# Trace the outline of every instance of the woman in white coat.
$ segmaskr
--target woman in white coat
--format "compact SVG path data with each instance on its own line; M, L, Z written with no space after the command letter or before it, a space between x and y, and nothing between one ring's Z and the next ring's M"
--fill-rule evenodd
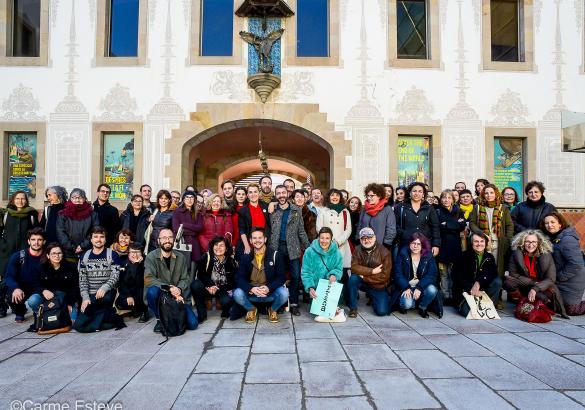
M349 239L352 233L352 229L351 216L348 209L343 203L341 199L342 195L340 190L333 188L327 194L325 198L325 207L321 209L317 217L316 224L317 232L323 227L327 227L331 229L333 233L333 240L337 243L340 254L341 252L343 263L343 274L340 283L346 284L351 266L352 252Z

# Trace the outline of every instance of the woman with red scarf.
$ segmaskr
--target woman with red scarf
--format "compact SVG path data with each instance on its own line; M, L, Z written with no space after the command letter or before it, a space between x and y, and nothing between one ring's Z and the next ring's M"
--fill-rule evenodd
M369 227L373 229L375 233L378 242L390 250L396 235L396 222L393 210L391 206L386 206L387 201L384 187L381 184L371 183L365 187L364 192L366 199L365 205L360 217L357 229L354 236L359 240L359 231L365 227Z
M65 202L65 208L59 212L57 223L57 237L59 242L63 247L67 261L76 263L82 253L92 247L90 240L91 236L91 232L94 227L99 225L99 219L92 206L87 200L86 194L84 190L79 188L74 188L71 192L69 201Z
M556 270L552 253L553 247L550 241L538 230L526 230L516 235L513 239L512 244L513 254L509 266L509 275L505 279L503 288L507 290L509 299L516 300L526 296L531 303L540 300L563 317L568 319L560 291L556 285Z
M484 186L478 199L478 204L474 206L469 218L469 227L472 232L486 235L489 239L486 250L493 255L496 261L499 277L503 280L506 264L507 256L512 238L514 233L514 227L509 210L502 202L502 197L497 187L491 183Z

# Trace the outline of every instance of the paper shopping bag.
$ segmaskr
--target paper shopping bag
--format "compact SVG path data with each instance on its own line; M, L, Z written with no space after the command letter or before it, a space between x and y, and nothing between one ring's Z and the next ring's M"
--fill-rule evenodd
M482 291L479 297L475 297L464 291L463 295L470 309L466 319L480 320L495 319L500 319L499 315L493 303L489 297L486 293Z

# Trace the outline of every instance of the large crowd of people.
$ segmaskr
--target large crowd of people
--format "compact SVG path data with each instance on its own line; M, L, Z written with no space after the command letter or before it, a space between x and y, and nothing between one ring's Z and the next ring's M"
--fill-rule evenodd
M47 204L40 212L30 206L26 191L14 191L6 208L0 211L0 274L0 317L6 317L9 306L17 323L23 323L29 308L35 318L28 331L37 331L37 314L42 303L53 300L67 306L74 327L79 333L125 327L122 311L145 323L155 316L154 332L161 332L161 297L165 291L185 309L186 328L192 330L205 320L214 302L222 317L254 323L261 312L272 322L277 322L284 311L296 316L309 313L299 307L316 297L320 279L344 284L337 312L347 308L349 320L357 317L360 291L377 316L414 309L425 319L430 312L441 318L446 305L465 315L470 311L462 293L478 296L483 290L501 310L504 300L515 303L521 299L543 302L562 317L585 314L585 266L577 232L544 196L545 188L541 182L531 181L525 187L526 200L521 202L517 190L508 186L501 191L486 179L477 180L472 192L463 181L435 196L422 181L395 188L390 184L369 183L360 198L340 189L321 190L307 183L298 188L290 178L273 189L271 176L267 175L243 188L230 180L222 181L220 193L188 186L183 192L160 190L153 202L151 186L144 184L121 213L109 201L111 186L100 183L93 204L83 189L75 188L69 193L61 186L48 187L45 192Z

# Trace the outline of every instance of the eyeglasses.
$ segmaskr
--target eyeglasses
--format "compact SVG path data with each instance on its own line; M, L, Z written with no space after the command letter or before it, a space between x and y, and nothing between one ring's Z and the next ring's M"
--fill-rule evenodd
M83 198L79 196L72 196L69 198L73 201L74 200L83 200Z
M364 236L362 237L361 238L361 239L366 240L370 240L374 238L373 236Z
M525 243L524 241L525 245L537 245L538 243L538 241L525 241Z

